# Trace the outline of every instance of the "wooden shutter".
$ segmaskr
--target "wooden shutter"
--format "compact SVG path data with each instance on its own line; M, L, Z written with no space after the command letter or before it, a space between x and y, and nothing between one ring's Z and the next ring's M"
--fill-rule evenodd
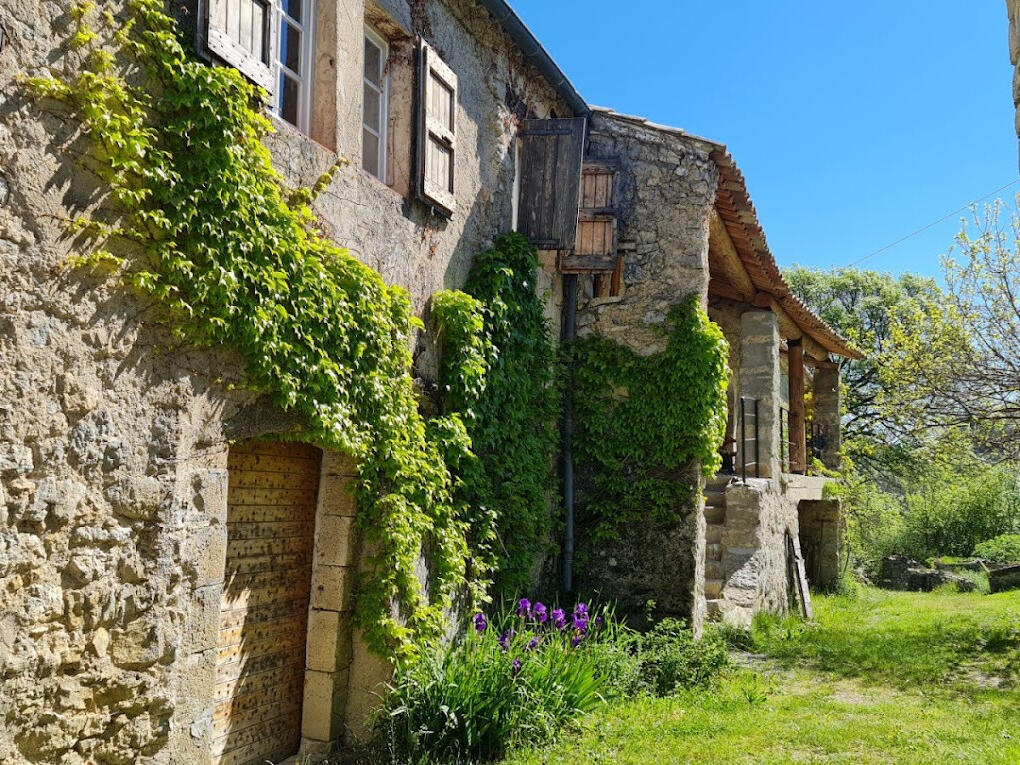
M619 260L617 254L617 217L616 213L617 173L614 167L601 164L585 163L582 170L577 230L577 241L573 253L560 257L560 271L579 273L615 272L619 270Z
M557 250L572 250L576 241L579 192L586 122L585 118L562 118L541 120L524 120L519 135L522 145L522 159L518 229L540 249Z
M419 192L424 201L440 209L447 214L452 214L455 204L456 130L458 95L458 79L452 70L424 40L420 42L420 75L419 174L420 179Z
M269 0L208 0L207 7L206 45L209 51L239 71L254 83L271 94L276 90L274 73L277 22L274 3Z

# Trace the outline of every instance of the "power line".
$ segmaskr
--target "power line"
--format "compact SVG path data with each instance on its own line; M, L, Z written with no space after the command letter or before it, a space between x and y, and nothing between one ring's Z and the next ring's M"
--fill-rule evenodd
M856 261L849 264L845 267L853 267L900 244L905 241L941 223L958 214L967 210L972 206L991 197L1020 182L1020 178L1017 178L995 190L986 194L947 214L935 221L887 245L872 252Z

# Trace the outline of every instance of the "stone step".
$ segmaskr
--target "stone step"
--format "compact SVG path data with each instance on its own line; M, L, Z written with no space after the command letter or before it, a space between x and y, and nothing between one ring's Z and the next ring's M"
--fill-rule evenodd
M706 527L706 543L721 543L725 528L722 524L708 524Z
M725 506L726 504L726 496L724 492L718 491L712 491L711 490L703 492L706 505Z
M705 569L705 574L706 580L720 580L724 578L725 571L721 561L713 560L706 560Z
M726 517L726 508L724 507L706 506L704 512L706 522L710 524L724 524Z
M716 598L706 600L706 613L709 619L718 619L722 614L722 608L723 600Z
M718 543L706 544L706 560L717 561L721 560L722 556L722 545Z
M705 579L705 595L707 600L715 599L720 597L724 583L722 579Z
M733 480L733 476L727 475L716 475L706 479L705 486L708 488L717 489L724 488Z

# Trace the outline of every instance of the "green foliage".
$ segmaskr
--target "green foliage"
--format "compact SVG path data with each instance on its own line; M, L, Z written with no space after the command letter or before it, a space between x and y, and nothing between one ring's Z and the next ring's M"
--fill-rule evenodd
M721 670L729 664L726 641L723 632L711 629L699 640L695 640L692 633L681 620L663 619L642 637L640 654L643 677L650 691L659 696L672 695L681 690L707 687L712 684Z
M528 591L536 558L549 543L552 525L551 496L559 403L555 379L555 355L541 299L536 290L538 261L536 248L518 233L498 236L491 250L475 257L465 288L466 296L436 301L432 309L444 339L440 382L449 405L465 413L465 424L479 458L479 469L459 477L458 497L494 523L498 539L490 563L494 573L494 592L508 595ZM484 374L484 384L476 383Z
M973 552L974 556L991 562L1002 563L1013 563L1020 562L1020 533L1003 534L976 545Z
M1007 681L1020 680L1020 593L1009 593L1005 603L980 594L936 593L897 593L867 588L853 597L825 596L815 598L816 626L809 626L795 618L761 614L756 618L752 632L758 652L766 653L788 666L807 666L846 677L859 677L900 687L920 685L935 688L952 684L965 686L973 680L966 669L977 663L985 675Z
M896 313L892 335L899 350L882 370L889 382L888 408L929 427L965 426L984 450L1009 459L1020 460L1020 409L1017 405L1020 383L1020 285L1020 212L1014 207L1007 216L1005 206L998 201L980 213L975 207L971 226L965 225L948 254L942 260L946 287L944 304L936 311L905 311Z
M312 189L287 190L261 139L273 129L259 109L264 97L231 68L204 65L186 54L160 0L131 0L127 20L116 32L113 16L103 15L104 40L90 28L91 4L75 9L78 30L71 45L82 50L82 69L61 79L39 78L27 81L37 96L62 100L76 115L94 146L89 168L105 182L116 211L77 221L72 226L100 241L93 260L123 264L123 279L166 304L175 330L195 342L234 347L244 355L253 386L270 392L277 405L300 414L306 430L298 436L347 453L358 459L359 524L372 557L358 596L357 618L376 650L390 649L405 657L442 632L442 613L467 584L474 597L481 597L486 565L474 559L467 541L472 519L465 504L454 501L450 469L461 470L472 460L469 437L456 413L427 423L418 412L410 374L409 334L416 325L405 291L385 285L380 275L314 232L309 200L329 182L329 173ZM424 549L429 556L434 580L424 593L414 568ZM478 386L482 369L477 362L461 371L466 385ZM139 64L148 78L141 84L125 76ZM128 260L109 254L113 244L134 254ZM475 343L468 325L459 341L470 349Z
M896 277L887 274L850 268L822 270L796 266L784 271L784 276L794 293L806 302L822 319L864 351L864 357L858 360L842 359L840 364L843 387L843 423L844 451L864 472L881 471L901 457L902 441L917 428L883 404L889 397L889 387L895 385L882 370L898 352L894 327L896 313L913 312L928 313L944 303L945 297L934 280L907 274Z
M598 646L612 639L613 631L606 625L592 629L575 645L578 632L570 626L560 631L548 621L541 625L529 618L505 614L481 632L470 628L467 635L415 664L397 672L387 699L387 715L380 724L390 740L393 756L402 762L442 762L486 760L501 757L511 746L552 741L565 724L603 703L608 680L607 667L600 665Z
M593 472L594 486L585 511L593 518L595 539L612 538L615 527L650 515L662 519L672 517L693 492L690 464L697 461L705 475L713 475L721 465L718 448L724 439L727 409L728 351L723 333L707 316L694 297L673 309L669 318L672 325L664 351L644 357L606 338L594 336L578 340L575 347L574 397L578 428L576 451L579 464Z

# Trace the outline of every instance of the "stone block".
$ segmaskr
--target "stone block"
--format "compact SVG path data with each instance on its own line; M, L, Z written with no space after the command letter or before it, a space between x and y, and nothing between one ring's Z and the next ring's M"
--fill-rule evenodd
M356 513L356 501L350 490L352 486L351 479L340 476L323 475L320 484L318 505L321 515L330 516L355 517Z
M323 515L318 518L315 543L314 559L315 565L340 566L350 566L354 560L354 518L327 515Z
M306 670L303 697L302 720L302 737L316 741L329 742L338 736L339 732L334 726L336 716L333 706L335 673L310 670Z
M195 589L221 583L224 579L226 558L226 551L228 531L225 525L209 526L190 529L181 551L181 563L186 573L193 577Z
M990 592L995 593L1004 592L1008 590L1013 590L1020 589L1020 565L1013 565L989 572L989 578Z
M340 636L340 614L334 611L324 611L313 609L309 611L308 620L306 652L306 665L308 669L323 672L332 672L337 669L338 651L338 643Z
M311 593L311 608L341 612L350 610L353 592L351 579L353 575L353 568L337 566L315 565L312 572Z

